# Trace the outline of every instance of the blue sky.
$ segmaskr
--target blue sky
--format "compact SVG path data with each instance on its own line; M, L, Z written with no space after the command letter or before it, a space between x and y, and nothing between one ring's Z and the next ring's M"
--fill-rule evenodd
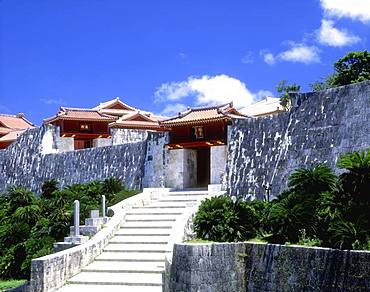
M279 81L285 79L302 85L304 91L308 91L310 83L332 72L332 64L348 51L369 49L370 25L370 0L323 0L301 1L293 0L227 1L189 0L185 1L61 0L0 0L0 112L7 113L24 112L31 121L39 125L43 119L55 113L60 106L90 107L118 96L126 103L142 109L169 115L182 109L187 105L198 106L228 102L232 98L237 106L244 106L267 95L276 94L275 87Z

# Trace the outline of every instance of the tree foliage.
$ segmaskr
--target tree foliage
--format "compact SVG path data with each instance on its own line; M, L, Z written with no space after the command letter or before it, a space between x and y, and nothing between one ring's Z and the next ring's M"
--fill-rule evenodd
M0 195L0 279L23 279L29 276L31 261L32 259L52 253L52 244L57 241L61 241L69 232L70 226L73 222L73 200L80 200L81 212L80 218L82 223L89 214L89 210L99 209L100 205L101 195L106 195L108 205L113 205L119 201L137 193L136 191L126 190L122 181L114 178L110 178L103 181L95 181L84 184L76 184L60 189L58 181L54 180L46 181L43 185L40 197L25 189L20 187L12 187L4 194Z
M340 86L355 83L361 82L366 80L370 80L370 53L366 50L362 51L352 52L347 53L344 57L340 59L334 64L335 71L334 86Z
M343 57L334 63L334 73L328 75L327 77L320 81L317 81L310 85L311 89L314 91L319 91L340 86L356 83L368 80L370 80L370 53L366 50L362 51L350 52Z
M369 249L370 245L370 149L360 151L356 151L342 155L338 160L337 167L343 171L339 176L335 175L331 169L324 165L320 165L310 168L302 168L297 170L290 175L287 189L271 202L238 202L239 206L245 204L249 209L239 209L233 206L230 197L221 197L206 201L201 206L195 218L195 227L199 238L220 241L242 241L257 235L272 243L299 243L312 246L316 245L344 249Z
M283 80L279 82L279 83L276 87L276 89L280 96L280 104L286 109L290 109L291 105L291 99L289 93L294 92L299 92L301 87L298 85L294 83L289 85L287 80Z

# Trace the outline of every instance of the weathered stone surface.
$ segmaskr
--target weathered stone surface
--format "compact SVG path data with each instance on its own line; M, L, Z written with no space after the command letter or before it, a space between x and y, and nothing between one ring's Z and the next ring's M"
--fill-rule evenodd
M88 182L92 180L101 180L113 176L124 181L126 186L133 189L140 189L143 175L146 149L146 141L121 145L78 150L74 151L58 153L44 154L46 145L51 143L45 143L45 134L49 131L51 126L45 126L29 130L20 137L18 141L5 150L0 150L0 191L4 191L9 187L15 185L23 186L39 193L43 181L56 178L62 186L71 184Z
M169 141L169 135L167 132L161 133L149 132L147 142L147 148L144 167L143 187L165 187L166 175L165 171L166 169L167 158L169 151L165 146Z
M265 191L262 186L267 182L272 183L272 195L276 196L286 186L288 178L291 172L302 166L308 166L319 163L325 163L334 169L339 155L350 151L364 149L370 146L370 81L350 85L315 93L298 94L293 97L293 109L288 113L254 119L236 120L233 125L229 127L228 152L228 157L226 174L223 184L230 194L246 195L252 198L263 198Z
M222 291L370 291L370 252L364 251L343 251L324 248L314 248L251 243L219 243L202 245L184 244L175 244L172 263L170 270L170 279L166 286L167 291L211 291L215 292Z

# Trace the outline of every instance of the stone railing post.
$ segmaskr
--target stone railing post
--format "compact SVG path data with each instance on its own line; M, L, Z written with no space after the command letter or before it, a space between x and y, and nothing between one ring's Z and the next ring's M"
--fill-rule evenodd
M102 203L101 201L102 205L102 217L105 218L106 216L106 199L105 195L102 195Z
M75 200L74 203L74 236L79 236L80 234L79 222L80 220L80 204L78 200Z

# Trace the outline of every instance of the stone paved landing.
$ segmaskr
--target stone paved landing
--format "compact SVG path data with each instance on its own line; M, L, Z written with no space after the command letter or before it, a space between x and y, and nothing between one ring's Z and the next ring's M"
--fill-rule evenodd
M161 292L163 284L162 281L162 274L164 271L166 249L176 219L183 214L186 210L204 198L209 193L206 191L195 191L187 190L170 192L169 195L144 207L135 207L126 214L125 222L105 248L102 254L95 258L95 261L82 269L80 273L69 279L68 284L57 291L62 292L88 291L90 292L101 291L146 292Z

